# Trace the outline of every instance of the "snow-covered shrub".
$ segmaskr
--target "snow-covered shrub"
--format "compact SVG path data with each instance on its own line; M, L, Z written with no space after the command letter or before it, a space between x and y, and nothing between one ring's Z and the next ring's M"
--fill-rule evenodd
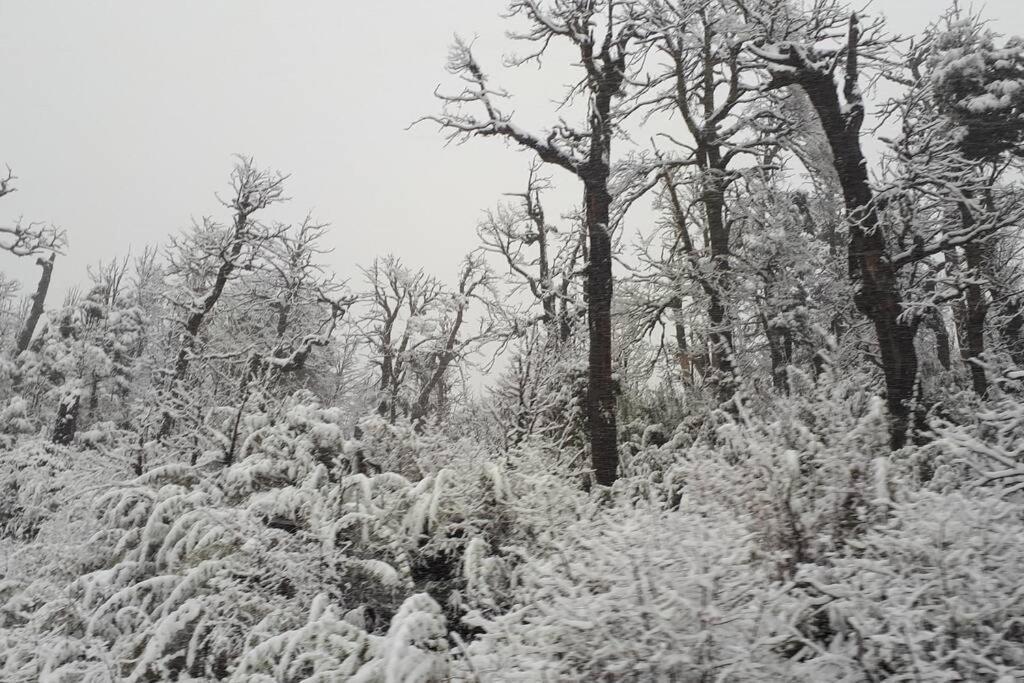
M199 464L169 463L94 495L94 533L85 542L80 575L64 584L37 586L20 579L11 609L18 614L0 661L0 673L28 678L58 671L70 681L111 672L128 680L165 680L177 677L278 676L273 680L302 680L315 673L327 678L354 665L365 681L441 680L449 619L462 616L465 550L474 540L494 552L506 544L527 543L555 520L568 524L582 495L537 463L551 454L526 453L516 457L514 469L467 448L453 449L451 465L411 480L395 472L362 473L348 466L354 445L345 441L337 412L295 400L277 414L245 414L235 463L225 468L220 450ZM360 627L340 626L336 615L347 615ZM329 648L339 638L349 645ZM435 597L414 598L425 590Z
M749 531L724 508L685 505L680 510L666 511L651 507L606 510L563 529L552 529L545 547L509 573L517 598L515 606L497 615L482 607L469 614L466 619L484 631L469 647L469 668L483 680L672 681L727 680L781 680L785 662L770 651L778 636L769 610L773 599L768 573ZM478 564L470 581L485 582L491 567Z
M993 399L979 404L971 415L957 415L954 419L936 420L933 426L936 439L929 449L922 451L922 457L931 457L934 481L929 484L934 488L953 488L965 485L995 486L1003 496L1020 501L1024 500L1024 398L1020 395L1021 383L1018 379L1002 382L1002 388L993 388Z
M968 157L974 159L990 159L1015 148L1024 137L1024 42L1020 37L1008 38L1001 48L995 44L996 36L971 18L951 21L946 31L937 35L932 53L927 63L931 83L940 109L951 119L956 137Z
M448 671L446 635L446 622L436 602L426 594L418 593L407 598L395 614L385 636L367 634L361 615L353 611L339 616L322 593L313 599L306 622L297 628L273 635L247 651L230 677L230 681L357 681L363 683L386 683L444 681Z
M519 341L517 350L488 394L487 405L493 426L497 430L496 441L503 448L514 448L528 440L542 439L559 447L559 455L565 462L579 465L585 448L586 353L578 339L572 338L560 341L535 329Z
M69 453L64 449L36 441L27 441L13 448L0 450L0 536L30 539L38 532L40 526L62 503L61 491L66 482L62 476L69 468Z
M398 475L381 475L373 480L359 474L332 481L325 453L340 453L341 443L329 410L295 404L277 418L253 416L242 459L227 469L198 468L182 463L164 465L97 497L95 507L100 529L86 544L94 564L66 587L63 600L27 601L20 611L28 615L19 626L21 646L0 657L0 671L29 677L65 667L76 676L109 668L129 680L162 680L183 674L219 678L234 668L241 656L267 638L302 625L304 607L321 593L345 611L369 604L386 623L412 589L407 551L415 542L403 535L401 524L418 496L432 496L431 480L418 491ZM61 648L36 651L32 643L63 641ZM52 614L61 604L70 611Z
M664 492L670 501L687 498L727 501L754 523L751 529L764 549L775 556L781 574L789 576L799 563L823 560L849 538L861 533L877 514L883 512L886 499L890 497L889 456L884 403L850 379L837 380L828 370L816 379L791 368L789 375L791 395L777 398L763 414L753 414L746 410L717 429L713 440L698 440L664 476Z
M38 680L50 682L200 680L262 681L359 681L363 683L439 683L448 679L449 659L446 642L446 622L437 604L427 594L417 593L404 600L384 634L370 634L356 610L343 614L321 594L291 623L266 618L231 671L227 666L215 667L212 672L194 677L192 673L208 654L197 635L208 634L210 623L205 623L198 603L187 599L168 619L165 628L137 645L141 654L135 667L117 660L99 639L82 639L69 634L51 632L32 649L0 632L0 670L7 680ZM66 622L79 629L81 616L70 601L53 590L35 593L29 598L16 594L0 611L0 617L36 601L45 606L40 609L54 623ZM151 662L170 648L174 650L173 665L153 668ZM194 621L191 639L179 636ZM7 598L7 587L0 582L0 599Z
M422 434L410 420L401 419L391 422L376 414L364 417L358 424L360 437L348 448L349 458L356 458L360 468L381 471L393 471L412 479L418 479L437 469L438 453L432 451L431 446L437 443L432 434ZM441 450L445 449L448 444L440 444Z
M805 564L795 575L791 620L799 626L802 648L792 656L803 662L796 667L805 680L940 681L1015 681L1024 676L1024 541L1021 530L1024 517L1020 508L992 496L972 497L958 493L918 492L893 505L889 520L868 531L827 564Z
M101 410L111 419L127 423L131 417L133 407L130 398L134 365L144 324L142 313L137 308L113 303L101 289L94 289L83 299L73 301L62 309L51 313L47 322L29 348L15 359L14 379L36 418L46 427L50 429L52 416L64 407L63 413L73 413L72 428L76 425L81 415L83 420L96 421Z
M19 395L13 395L0 412L0 447L12 449L19 436L30 434L38 430L38 426L31 416L27 400Z

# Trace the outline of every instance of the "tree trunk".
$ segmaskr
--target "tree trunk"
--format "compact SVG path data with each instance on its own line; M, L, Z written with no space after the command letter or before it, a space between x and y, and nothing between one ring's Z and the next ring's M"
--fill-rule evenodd
M769 349L773 386L780 391L788 393L787 370L792 361L792 340L789 332L786 328L773 327L769 322L766 316L762 314L761 319Z
M53 443L66 446L72 444L77 427L80 404L80 392L77 387L64 394L59 405L52 437Z
M684 384L691 384L693 379L692 374L692 369L685 327L681 320L682 314L682 310L680 306L673 306L674 328L674 332L676 341L677 349L676 355Z
M594 479L600 485L611 485L617 477L618 463L616 413L616 391L612 375L611 305L613 288L612 271L611 210L612 200L608 185L610 174L611 146L617 120L624 114L612 108L612 100L621 97L628 64L626 46L637 34L631 18L622 25L617 35L610 25L600 46L575 30L562 33L531 12L530 19L542 36L563 35L576 46L587 74L585 84L580 86L588 95L588 129L585 134L571 134L572 143L564 147L558 140L565 126L559 126L544 141L513 126L492 104L484 75L464 45L457 46L455 53L462 57L455 69L480 88L477 92L444 99L463 107L467 101L475 100L483 104L490 121L485 125L471 117L461 116L461 124L448 117L436 118L444 127L457 128L483 136L502 135L535 152L542 162L555 164L576 175L583 183L587 248L582 251L587 274L585 291L589 334L587 412ZM592 5L569 3L553 11L572 18L570 26L581 17L587 25L594 9ZM575 151L582 140L587 142L586 155L578 155ZM609 22L617 22L613 4L609 9Z
M45 259L41 257L36 261L42 270L36 291L32 296L29 314L17 338L14 356L16 357L28 348L39 320L44 310L45 302L50 284L56 254L51 253L49 257Z
M981 276L984 259L981 246L977 244L968 244L963 247L965 256L966 266L955 249L946 250L945 255L948 269L960 277L965 275L968 283L963 288L963 295L952 302L953 317L960 350L960 356L971 375L972 387L979 396L985 396L989 388L983 367L977 364L973 359L980 359L985 350L984 333L984 325L987 314L987 304L984 299L984 294L978 280ZM971 221L965 207L961 206L960 210L965 222Z
M430 397L432 392L441 389L444 385L443 381L451 362L455 359L456 355L454 351L458 336L464 317L464 309L460 307L457 312L456 317L446 343L444 350L439 353L436 360L436 364L431 375L420 391L411 412L411 419L418 429L422 429L424 420L430 412ZM437 406L441 405L440 399Z
M1011 297L1006 300L1001 309L1000 313L1006 319L999 329L1012 360L1018 369L1024 369L1024 338L1021 337L1024 330L1024 307L1019 297Z
M984 328L988 308L980 282L983 263L982 246L976 242L964 245L969 281L965 290L965 313L962 342L962 353L971 373L973 390L980 396L984 397L988 391L988 384L984 368L980 363L985 351Z
M611 197L607 189L608 169L606 164L600 163L591 168L584 178L586 217L590 248L590 258L587 269L587 292L589 340L587 411L591 440L591 456L597 484L610 485L616 480L618 465L616 412L616 397L612 374L611 304L613 291L611 238L609 232Z
M935 335L935 339L936 352L939 362L945 370L951 370L951 362L950 341L948 332L942 316L937 309L928 319L928 324Z
M709 279L697 274L696 278L708 298L708 315L710 323L707 339L707 344L712 372L709 378L717 389L716 393L719 403L726 403L733 398L736 386L733 363L733 335L724 302L723 289L728 283L730 267L729 262L729 236L725 221L724 186L718 178L725 172L719 149L702 143L698 156L698 162L705 176L705 185L701 200L705 212L707 232L711 259L711 274ZM677 235L687 258L696 261L696 253L685 222L685 212L670 175L666 174L663 178L669 195Z
M531 201L529 209L537 230L537 238L539 253L539 273L541 296L541 302L545 324L552 334L552 338L556 338L560 323L557 313L557 295L552 281L548 250L548 237L542 213L538 213Z
M734 397L736 386L733 362L733 336L725 305L723 290L728 287L730 274L729 232L725 220L724 186L719 177L725 172L717 146L703 151L708 159L709 168L705 170L706 184L702 197L707 225L711 260L711 281L706 289L709 296L708 314L710 323L708 338L714 375L712 379L717 391L717 401L723 405Z
M868 178L866 164L859 141L859 121L852 125L840 104L832 75L816 73L801 79L800 84L808 95L818 115L833 154L833 161L843 192L849 227L848 267L851 279L859 286L854 300L858 310L873 323L881 355L886 387L886 400L890 415L890 443L893 450L903 446L911 423L912 401L915 387L918 362L914 341L916 322L900 320L903 308L896 270L886 254L885 243ZM852 84L847 78L848 99L854 97L855 80Z

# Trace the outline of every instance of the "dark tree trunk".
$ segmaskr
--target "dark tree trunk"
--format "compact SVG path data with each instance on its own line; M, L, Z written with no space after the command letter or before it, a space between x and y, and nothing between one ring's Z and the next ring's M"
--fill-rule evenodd
M674 306L674 331L677 348L676 355L684 383L691 383L693 378L689 347L686 336L686 330L684 325L681 321L682 310L680 306Z
M709 297L708 313L710 324L708 339L714 375L712 379L717 392L717 400L723 404L729 402L735 394L736 385L733 362L733 335L725 304L724 290L728 287L730 274L729 232L725 220L725 189L720 178L725 171L718 147L709 147L701 152L707 158L706 185L702 197L707 225L711 259L711 281L706 289Z
M977 243L968 243L964 248L969 277L969 282L964 290L965 308L964 326L962 331L963 337L961 341L964 359L971 373L973 390L980 396L984 397L988 391L988 384L984 367L980 365L985 349L984 329L988 308L980 281L983 263L982 246Z
M54 443L62 445L68 445L72 443L77 427L80 405L80 393L75 390L64 395L59 405L52 437Z
M45 302L50 284L56 254L52 254L47 258L38 258L36 262L41 267L42 271L35 293L32 295L30 311L17 338L14 355L16 357L21 353L28 349L36 327L44 309Z
M999 311L1006 321L1001 326L1000 332L1012 360L1018 368L1024 369L1024 339L1021 334L1024 330L1024 306L1019 298L1013 297L1007 299Z
M612 374L611 304L613 291L611 238L609 232L611 197L607 189L608 167L604 164L595 164L584 177L586 216L590 248L590 258L587 269L587 292L589 341L587 413L591 439L592 463L597 484L610 485L616 480L618 465L616 410L616 394Z
M928 320L928 324L935 335L936 341L936 353L940 363L945 370L950 370L951 366L950 338L944 321L941 315L938 311L934 311Z
M762 314L761 319L768 345L771 364L772 378L774 387L780 391L788 393L787 370L792 361L792 338L788 329L771 326L766 316Z
M617 412L617 388L613 379L611 313L613 286L611 223L612 198L609 189L611 145L614 130L612 120L612 99L617 96L624 77L625 54L613 60L609 52L611 46L606 42L602 53L601 68L591 84L593 94L589 116L590 142L588 158L577 170L584 187L585 220L589 246L586 284L589 338L587 408L592 465L596 482L601 485L612 485L618 476ZM582 57L589 58L589 48L582 48Z
M984 368L980 363L985 351L984 328L988 308L980 279L984 270L985 259L982 245L976 242L971 242L964 245L968 281L964 293L964 306L961 333L961 352L971 374L973 390L980 396L985 396L989 390ZM962 202L959 207L962 225L966 231L975 225L975 220L969 207Z
M585 84L580 86L588 96L588 126L585 134L569 133L572 142L564 146L564 126L558 126L544 141L510 125L491 103L489 87L479 67L467 52L463 74L479 86L479 92L445 100L463 106L468 99L475 99L484 105L490 121L485 125L473 118L463 118L463 125L481 136L502 135L535 152L542 162L557 165L579 177L584 189L586 248L582 250L587 276L585 291L589 332L587 413L594 478L599 485L610 485L615 481L618 471L616 411L616 393L612 373L611 305L613 288L612 271L611 209L612 199L609 189L611 146L616 121L623 113L613 111L613 99L621 97L627 66L627 47L637 34L632 18L624 23L617 34L612 26L607 27L604 40L598 45L587 34L589 27L581 33L574 29L563 33L531 13L535 29L546 36L564 35L579 50L580 60L586 71ZM589 23L594 7L586 3L574 5L570 2L562 10L565 17L584 17L583 26ZM436 120L446 127L463 127L445 116ZM617 23L614 4L609 7L609 21ZM586 141L587 151L581 155L576 152L581 141Z
M895 268L886 253L885 243L868 178L866 164L859 141L861 111L852 115L844 113L831 75L814 72L801 75L799 83L809 97L824 129L833 155L833 161L843 192L849 225L848 267L851 279L859 286L854 300L858 310L873 323L880 351L886 387L886 399L890 417L890 442L893 450L903 446L911 423L912 401L915 388L918 362L915 346L916 322L899 319L904 311ZM853 64L853 82L847 78L847 100L854 99L856 65Z

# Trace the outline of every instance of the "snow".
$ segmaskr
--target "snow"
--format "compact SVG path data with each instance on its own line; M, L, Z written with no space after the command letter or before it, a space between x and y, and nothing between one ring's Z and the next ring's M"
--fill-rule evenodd
M728 168L729 261L708 257L706 185L685 149L605 157L616 173L614 194L678 163L680 173L652 192L653 219L617 232L612 332L616 430L614 484L596 485L587 416L589 340L583 239L574 215L548 232L551 273L534 278L536 235L515 246L512 273L492 277L475 245L462 267L482 268L473 296L387 256L368 270L342 320L323 297L348 295L300 244L302 232L236 213L257 236L215 302L206 290L234 222L205 222L157 258L155 276L126 276L116 304L109 286L51 312L28 352L11 354L11 334L0 335L0 681L354 681L390 683L490 680L793 681L1024 680L1024 372L1011 321L1020 309L1020 178L1010 172L989 183L963 148L983 127L1005 123L1005 145L987 158L986 173L1020 146L1022 43L978 36L960 23L936 40L883 166L871 168L883 252L848 279L850 225L835 177L819 175L834 161L815 124L774 140L777 170L745 161ZM757 16L723 12L712 54L743 45L744 78L827 76L843 45L838 31L761 45ZM895 449L885 369L868 270L890 263L900 332L913 335L916 368L908 440ZM806 101L747 90L717 130L741 142L764 110L806 122ZM281 198L278 175L240 164L227 210L243 212ZM965 285L984 289L986 353L961 363ZM575 171L577 143L542 141L498 113L485 130L534 146ZM543 280L568 320L544 320L543 296L531 298L529 283ZM195 339L180 340L183 316L200 304L207 314ZM456 309L470 316L455 350L445 348ZM984 235L983 267L966 269L956 263ZM2 299L0 330L17 329L17 305ZM75 432L71 443L53 442L58 413ZM710 346L728 330L731 371ZM481 79L471 81L465 107L489 94ZM453 49L453 68L470 69L468 48ZM864 113L856 88L841 115ZM703 38L687 28L684 49L701 48ZM686 225L667 206L677 189ZM721 328L711 328L716 302L727 312ZM983 369L988 391L977 390L971 370ZM967 207L978 222L966 230L960 208ZM652 126L680 123L652 113ZM683 227L695 246L681 253Z

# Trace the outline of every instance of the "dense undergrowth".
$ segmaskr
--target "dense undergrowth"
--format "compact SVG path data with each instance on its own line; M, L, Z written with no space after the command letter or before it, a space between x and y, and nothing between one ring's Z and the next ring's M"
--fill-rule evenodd
M882 403L848 380L794 376L791 395L683 427L663 443L637 448L615 488L586 491L547 440L530 438L497 453L473 439L365 419L357 441L347 431L344 415L300 393L274 411L246 414L237 461L225 466L215 448L191 464L154 445L146 471L137 477L89 430L69 447L55 446L21 429L13 408L6 426L11 444L0 459L5 492L2 511L4 578L0 586L0 674L9 681L207 680L286 681L580 680L747 681L780 680L1016 680L1024 671L1024 508L1020 503L1022 414L1020 398L1009 384L980 410L975 424L938 422L923 444L888 453ZM368 474L357 471L358 458L376 463Z

